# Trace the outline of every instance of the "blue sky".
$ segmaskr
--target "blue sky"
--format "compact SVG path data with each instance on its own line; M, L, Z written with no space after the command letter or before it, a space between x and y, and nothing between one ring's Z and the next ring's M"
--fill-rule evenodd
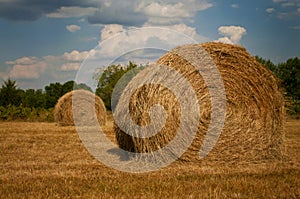
M74 80L86 58L97 51L97 46L106 41L105 52L99 50L103 57L112 60L131 49L135 49L146 44L164 42L165 50L188 41L177 37L166 36L163 32L168 29L187 35L199 43L210 41L216 41L236 44L244 46L252 55L259 55L276 63L285 61L292 57L300 57L300 0L272 0L254 1L246 0L238 1L230 0L226 1L216 0L140 0L119 1L115 0L67 0L63 1L55 0L47 1L25 0L0 0L0 78L1 82L9 77L17 81L19 87L25 89L30 88L39 89L52 82L65 82L69 80ZM146 27L161 27L163 31L158 34L149 30L129 34L133 28L144 28ZM148 55L149 59L132 60L141 63L151 61L155 56ZM115 34L120 34L116 38Z

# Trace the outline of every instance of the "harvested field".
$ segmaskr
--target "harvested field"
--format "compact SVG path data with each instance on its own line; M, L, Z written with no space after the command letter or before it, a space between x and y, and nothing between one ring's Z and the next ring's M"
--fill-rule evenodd
M97 161L90 155L82 144L73 126L61 127L57 126L53 123L0 122L0 198L300 198L300 120L292 120L287 122L286 129L286 161L275 163L247 164L229 167L223 166L202 166L192 163L187 164L175 163L170 166L159 171L143 174L132 174L120 172L107 167ZM107 135L113 140L113 121L109 119L104 129Z

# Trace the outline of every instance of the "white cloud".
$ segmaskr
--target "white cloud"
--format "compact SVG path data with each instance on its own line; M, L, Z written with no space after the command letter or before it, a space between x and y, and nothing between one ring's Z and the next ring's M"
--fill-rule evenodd
M38 60L38 58L36 57L24 57L17 59L13 61L9 61L5 62L6 64L13 65L19 64L24 65L28 65L36 63Z
M235 44L230 38L226 37L222 37L217 40L215 41L218 42L226 44Z
M46 15L47 17L52 18L74 18L72 17L79 18L85 16L91 15L99 9L92 7L82 8L84 7L60 7L59 9L52 13Z
M178 23L182 23L184 20L188 20L192 21L197 12L205 10L213 6L210 0L166 0L162 1L146 0L132 0L130 1L101 1L100 9L93 14L88 17L88 21L93 24L120 24L126 26L141 26L146 23L150 22L154 25L168 24L169 25Z
M219 34L223 35L224 37L218 39L217 42L227 43L234 44L238 44L240 41L243 35L245 35L247 32L245 28L240 26L222 26L218 28Z
M87 58L87 56L92 52L88 51L84 51L80 52L76 50L72 51L71 53L65 52L63 57L68 61L82 61ZM93 51L92 49L91 51Z
M47 64L45 61L36 57L24 57L11 61L4 62L9 65L13 65L7 76L8 76L15 79L35 79L39 78L41 73L43 73L46 69L48 65Z
M75 71L79 69L81 65L81 63L74 62L72 63L67 63L62 65L61 68L62 71Z
M231 4L231 7L234 8L239 8L239 5L237 4Z
M153 2L145 1L141 1L135 9L135 11L139 13L143 13L147 18L147 22L155 25L170 24L182 23L184 19L188 19L192 22L192 19L198 11L206 10L207 9L213 6L213 4L208 1L204 0L196 1L197 0L178 1L174 1L171 0L167 1Z
M173 25L165 26L160 26L161 28L165 28L170 29L177 32L181 34L183 34L189 37L190 37L195 40L199 43L208 41L208 38L207 38L203 36L198 34L195 27L187 26L186 24L182 23ZM144 27L147 27L147 25L146 23Z
M267 8L266 11L267 13L271 13L275 12L275 9L273 8Z
M109 25L105 25L101 32L101 41L103 41L119 33L121 33L125 31L125 30L122 25L115 24L111 24Z
M193 40L196 42L203 42L208 40L197 33L195 27L190 27L182 23L178 24L166 26L161 26L153 27L149 24L145 24L142 28L126 28L120 25L109 25L105 26L101 33L101 40L102 42L108 39L109 44L105 49L102 49L102 53L108 56L114 56L121 55L127 51L126 49L133 49L145 47L158 46L162 48L167 48L171 46L173 47L191 42ZM111 39L108 38L110 38L118 33L118 36Z
M80 26L76 25L67 25L66 28L67 30L73 33L78 31L82 28Z
M14 65L12 69L9 74L10 77L14 79L38 79L42 73L46 70L47 66L47 63L42 61L31 65Z
M143 12L148 16L153 17L169 17L167 18L176 17L184 17L182 18L190 17L190 13L189 11L185 9L184 4L180 2L176 4L172 5L163 5L157 2L154 2L143 8Z

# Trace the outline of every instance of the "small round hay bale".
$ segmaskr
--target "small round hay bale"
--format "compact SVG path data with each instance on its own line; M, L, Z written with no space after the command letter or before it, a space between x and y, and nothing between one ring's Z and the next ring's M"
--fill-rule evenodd
M167 66L180 73L188 80L196 94L199 107L200 117L199 126L195 137L187 151L179 159L183 161L199 161L209 163L223 163L262 162L281 159L283 155L283 139L284 99L277 80L271 72L259 63L243 47L239 46L219 43L209 42L210 43L199 44L210 56L216 65L223 80L226 94L226 110L225 123L217 143L207 156L203 159L199 157L199 152L211 121L212 107L208 88L203 78L191 63L173 50L167 53L156 62ZM181 107L176 98L168 89L163 87L163 80L168 77L165 77L160 80L156 80L151 84L147 83L137 89L131 97L129 108L130 115L132 119L137 125L144 126L156 121L150 121L149 112L150 108L155 104L160 104L166 111L166 122L163 128L154 136L147 138L142 138L126 134L115 124L115 129L116 137L120 148L131 152L140 153L150 153L159 150L170 143L175 136L180 123L180 111ZM187 51L194 49L193 44L179 47L175 49L183 49ZM116 109L121 109L120 114L126 108L126 104L118 104ZM152 78L155 79L155 75L144 79ZM190 133L187 126L186 133ZM198 52L189 52L190 55ZM135 77L132 81L136 81Z
M57 103L54 109L54 118L56 123L61 126L74 126L75 124L79 126L85 126L94 125L99 123L101 125L105 125L106 121L106 109L104 104L101 98L90 92L86 90L74 90L67 93L60 98ZM76 119L76 122L73 120Z

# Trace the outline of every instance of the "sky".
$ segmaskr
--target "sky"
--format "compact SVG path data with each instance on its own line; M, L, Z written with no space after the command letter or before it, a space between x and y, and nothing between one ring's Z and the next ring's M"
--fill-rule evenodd
M33 0L0 0L0 79L1 83L9 78L16 80L18 87L24 89L42 89L51 83L58 82L63 83L70 80L77 80L85 83L104 66L119 61L132 61L139 64L144 64L153 62L166 52L179 45L190 43L200 43L212 41L242 45L253 55L257 55L277 63L283 62L290 58L300 57L300 0L264 0L260 1L246 0L229 0L225 1L219 0L63 0L45 0L41 1Z

